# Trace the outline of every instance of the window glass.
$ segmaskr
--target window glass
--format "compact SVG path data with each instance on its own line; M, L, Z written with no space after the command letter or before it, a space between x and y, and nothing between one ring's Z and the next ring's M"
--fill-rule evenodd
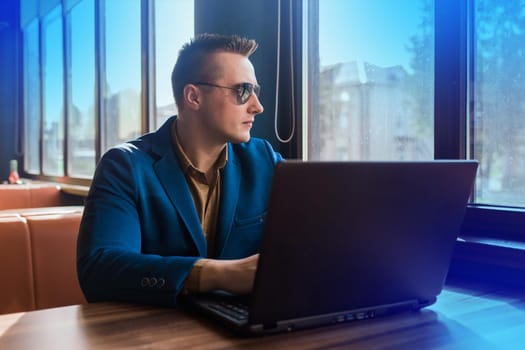
M105 42L105 78L103 85L104 94L103 98L102 135L102 150L106 151L110 147L138 136L142 133L141 126L141 21L140 13L141 7L141 0L106 0L104 4Z
M43 158L43 171L44 175L60 176L64 175L63 157L64 151L64 81L63 44L62 7L58 6L43 18L42 35L43 63L42 61L43 79L43 142L42 146Z
M25 151L24 160L24 168L28 173L37 174L40 172L39 148L40 133L39 135L40 125L40 96L39 43L39 28L38 19L33 19L23 31L23 53L24 61L23 65L24 83L24 147Z
M402 3L389 0L332 0L311 2L308 11L318 11L318 19L313 13L307 14L310 21L308 38L310 57L308 83L312 101L309 101L308 140L308 158L328 160L414 160L433 159L433 154L434 34L434 2L430 0L407 0Z
M94 0L83 0L74 7L68 15L69 29L69 46L68 69L70 76L70 87L68 105L68 175L76 177L91 177L95 167L95 132L96 128L95 119L95 46L94 9Z
M474 92L474 108L472 118L473 157L480 160L475 199L478 203L525 207L525 60L525 3L521 1L491 0L476 0L475 4L474 25L474 83L472 87Z
M178 52L184 43L188 41L194 35L194 0L180 0L175 2L171 0L158 0L154 2L155 8L155 44L156 96L155 100L156 126L160 126L167 118L177 113L171 86L171 73L177 58Z

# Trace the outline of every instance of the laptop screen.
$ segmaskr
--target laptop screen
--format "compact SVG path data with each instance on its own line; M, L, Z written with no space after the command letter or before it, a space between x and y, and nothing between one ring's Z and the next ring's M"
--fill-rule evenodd
M261 244L259 264L254 287L250 320L255 323L272 323L282 320L310 317L316 315L396 303L411 302L424 306L433 302L442 289L473 182L477 166L477 161L379 162L312 162L286 161L276 167L270 198L267 221Z

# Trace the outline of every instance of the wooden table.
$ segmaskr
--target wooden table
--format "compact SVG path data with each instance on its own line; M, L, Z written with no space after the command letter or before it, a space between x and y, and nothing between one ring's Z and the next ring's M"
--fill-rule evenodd
M146 306L112 303L106 303L72 306L0 316L0 350L51 349L253 349L384 349L525 349L525 293L521 291L497 290L491 287L448 285L435 304L421 311L282 334L260 337L243 338L229 332L209 320L179 310Z

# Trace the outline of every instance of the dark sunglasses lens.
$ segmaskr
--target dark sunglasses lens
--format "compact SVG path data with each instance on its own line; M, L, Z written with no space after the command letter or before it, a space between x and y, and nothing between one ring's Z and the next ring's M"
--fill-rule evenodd
M241 83L238 90L239 94L238 96L239 98L239 102L242 104L246 103L250 96L253 88L251 84L247 83Z
M257 96L259 96L260 90L260 86L251 84L252 83L243 83L239 86L238 93L239 91L238 98L240 103L243 104L247 102L253 92Z

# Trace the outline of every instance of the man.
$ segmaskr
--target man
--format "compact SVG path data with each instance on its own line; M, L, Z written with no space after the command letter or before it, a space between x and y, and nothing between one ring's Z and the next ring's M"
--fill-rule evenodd
M177 295L183 291L204 292L219 289L235 293L249 293L252 287L258 258L257 252L264 222L270 185L274 167L283 158L265 141L249 137L255 116L264 110L258 98L259 86L249 57L257 48L255 41L239 37L205 34L197 37L182 48L172 74L172 86L179 114L169 119L159 130L109 150L98 164L87 200L78 238L77 267L80 284L88 301L116 300L167 305L175 305Z

